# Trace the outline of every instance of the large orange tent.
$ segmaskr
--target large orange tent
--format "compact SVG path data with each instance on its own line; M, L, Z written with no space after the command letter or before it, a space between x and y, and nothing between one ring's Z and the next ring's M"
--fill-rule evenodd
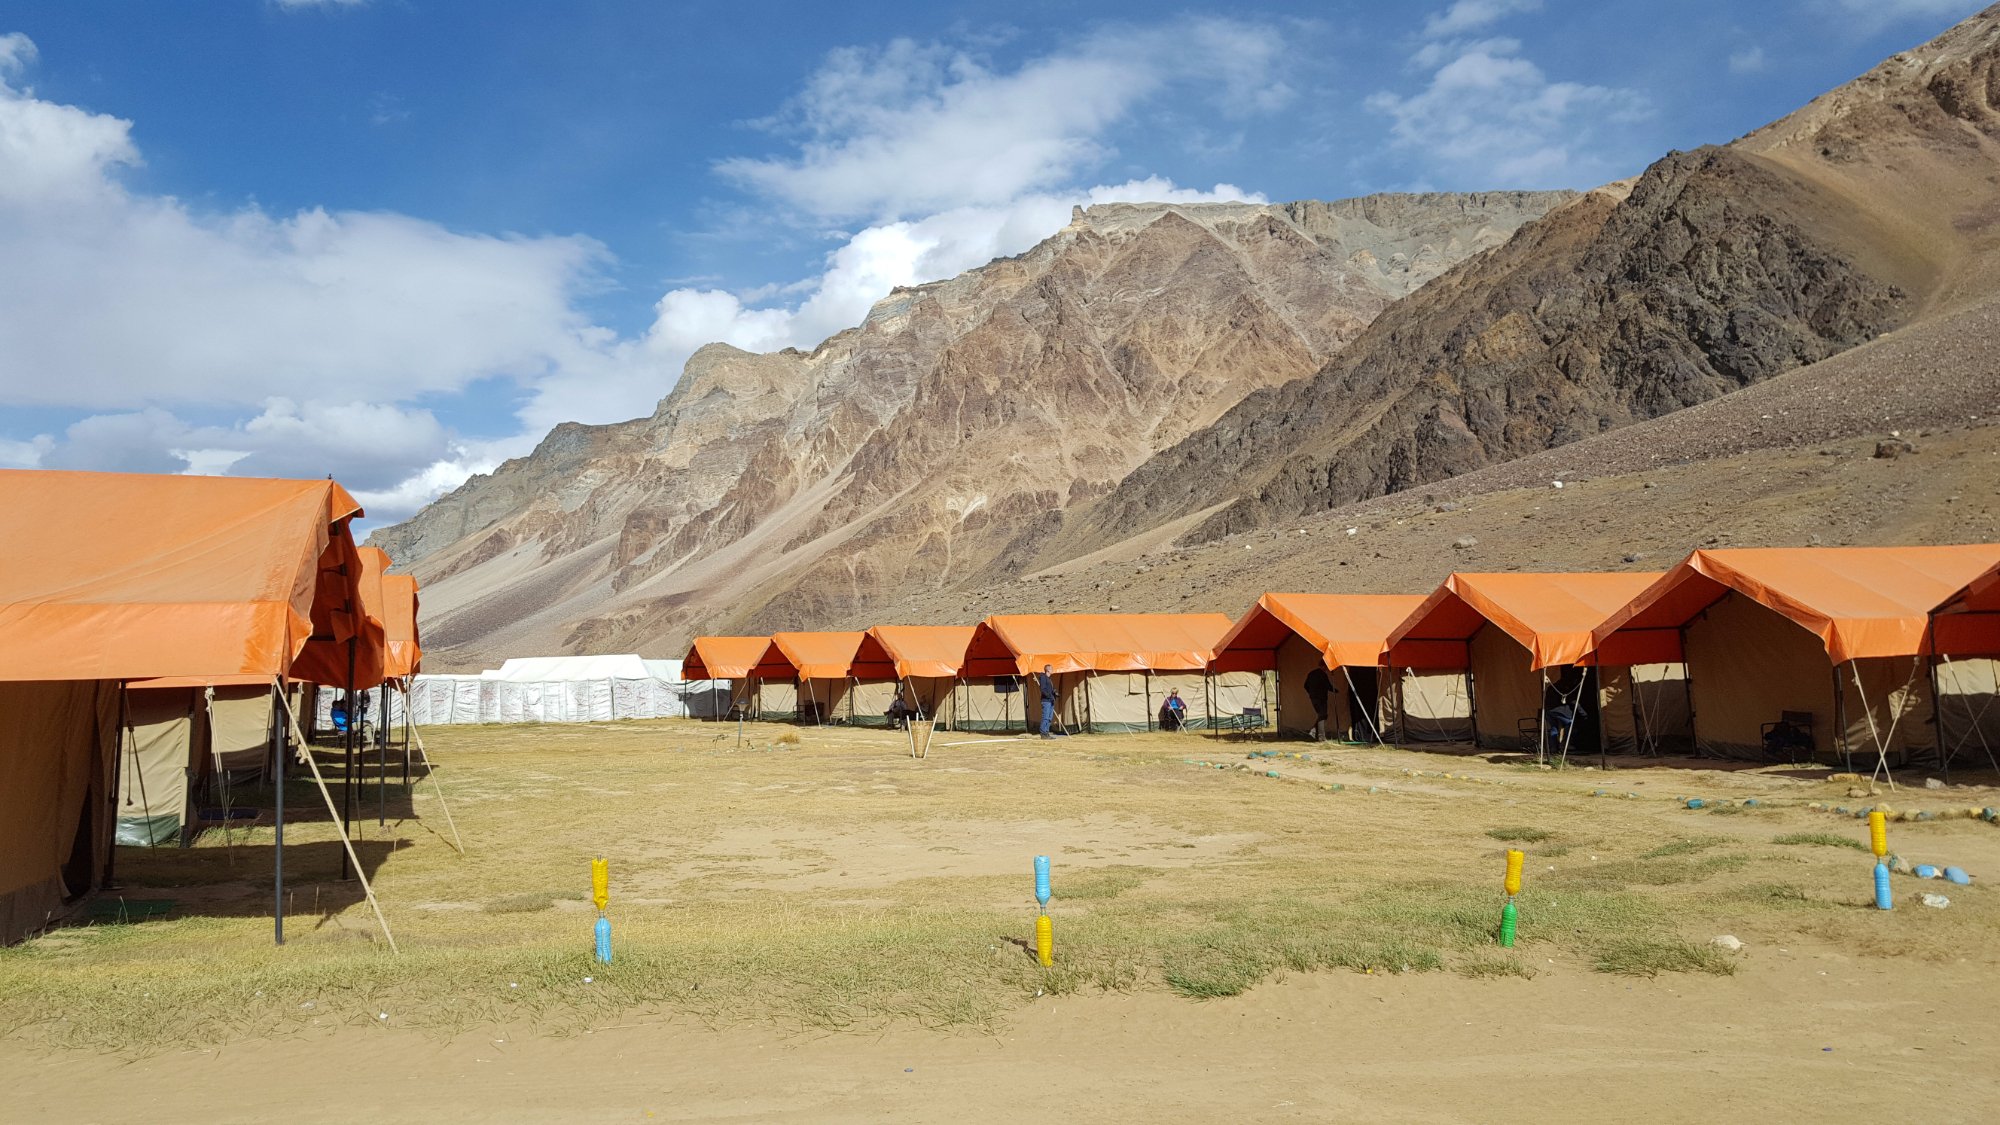
M1395 668L1464 672L1476 742L1486 746L1537 747L1551 704L1570 707L1578 719L1559 747L1584 751L1624 748L1643 739L1656 744L1678 721L1664 713L1678 688L1659 689L1657 679L1635 684L1627 668L1588 669L1581 667L1591 650L1591 630L1659 577L1656 573L1454 573L1429 595L1388 638L1388 663Z
M1210 669L1215 672L1274 671L1278 682L1276 728L1283 733L1308 734L1317 726L1318 715L1306 686L1315 668L1329 679L1328 718L1330 730L1375 742L1381 736L1383 697L1394 698L1381 674L1388 635L1424 601L1423 595L1384 595L1269 593L1262 595L1219 642Z
M0 920L0 941L13 941L49 922L63 905L95 889L108 873L112 855L114 783L121 682L171 676L195 679L309 677L317 669L299 663L310 639L356 635L365 626L359 611L359 562L348 525L362 510L334 482L11 470L0 472Z
M777 632L772 635L772 643L796 671L796 687L799 695L798 714L802 721L825 723L835 717L842 708L851 708L854 702L848 698L851 669L863 636L862 632Z
M1889 753L1907 754L1931 747L1930 720L1935 714L1927 657L1933 653L1932 611L2000 560L2000 545L1921 547L1750 548L1697 550L1593 629L1593 649L1605 661L1680 660L1688 667L1697 744L1706 751L1734 756L1764 756L1767 752L1870 753L1884 767Z
M1018 677L1026 716L1039 715L1040 700L1033 676L1049 665L1058 689L1058 716L1067 728L1097 731L1150 730L1169 691L1178 691L1187 706L1186 723L1193 728L1210 724L1216 715L1237 713L1261 700L1261 676L1244 672L1207 673L1216 646L1233 624L1225 614L1098 614L994 615L977 626L967 649L964 675L969 678Z
M887 723L886 714L898 692L923 717L937 721L952 729L982 729L969 726L967 710L959 705L960 675L975 627L969 626L884 626L870 628L858 646L851 666L850 723Z
M796 713L798 670L768 636L697 636L683 661L683 676L689 680L727 680L732 682L731 716L759 719L792 719Z

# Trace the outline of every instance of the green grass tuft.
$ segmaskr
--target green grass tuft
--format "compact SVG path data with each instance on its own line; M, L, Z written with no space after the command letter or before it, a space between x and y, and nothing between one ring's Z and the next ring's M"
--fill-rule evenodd
M1826 832L1801 832L1782 835L1775 837L1772 842L1779 845L1809 845L1844 848L1862 851L1869 851L1869 845L1855 838Z
M1676 938L1627 938L1612 942L1599 951L1594 963L1596 971L1620 975L1653 977L1662 972L1699 972L1722 976L1735 975L1736 963L1721 949Z
M1555 832L1527 826L1509 826L1488 829L1485 834L1496 840L1511 842L1538 843L1554 838Z

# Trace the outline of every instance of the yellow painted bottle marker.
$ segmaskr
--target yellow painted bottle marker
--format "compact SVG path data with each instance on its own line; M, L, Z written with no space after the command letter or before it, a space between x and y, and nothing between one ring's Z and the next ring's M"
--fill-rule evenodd
M1040 915L1036 922L1036 950L1038 963L1043 967L1049 967L1053 965L1052 938L1052 924L1048 915Z
M1876 810L1868 813L1868 821L1872 853L1879 858L1887 856L1886 817L1883 812Z
M1508 896L1518 895L1521 889L1524 860L1524 852L1510 848L1507 852L1507 860L1505 880L1505 889Z
M597 910L603 913L608 907L608 860L603 858L593 859L591 867L593 900Z

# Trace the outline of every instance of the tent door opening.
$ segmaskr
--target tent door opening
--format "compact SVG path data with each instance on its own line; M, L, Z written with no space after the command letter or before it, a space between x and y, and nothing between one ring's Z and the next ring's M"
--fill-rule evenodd
M1568 666L1559 675L1551 674L1545 682L1543 693L1543 713L1551 716L1545 738L1548 752L1559 755L1566 749L1569 754L1600 754L1603 750L1598 673L1594 666ZM1568 707L1574 716L1565 748L1561 727L1553 718L1557 707Z
M1344 671L1351 686L1350 709L1352 720L1348 736L1350 741L1371 743L1377 741L1377 733L1380 729L1379 701L1380 697L1379 672L1375 666L1365 667L1346 667Z

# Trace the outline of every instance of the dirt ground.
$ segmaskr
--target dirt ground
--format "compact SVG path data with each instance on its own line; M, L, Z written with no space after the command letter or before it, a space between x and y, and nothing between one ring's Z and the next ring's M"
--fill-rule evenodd
M1988 1030L2000 989L2000 907L1982 881L2000 870L2000 828L1964 816L1893 824L1897 853L1970 870L1968 888L1897 876L1894 912L1869 908L1865 826L1814 804L1944 811L2000 804L1994 787L1910 788L1856 800L1823 770L1687 768L1613 758L1614 770L1547 771L1501 756L1142 735L941 747L917 762L889 732L751 727L740 750L730 729L688 722L436 731L430 737L468 856L445 844L435 797L396 794L386 828L366 821L364 856L404 953L392 958L371 935L373 917L316 852L329 827L298 822L297 892L287 948L269 946L268 881L255 827L186 851L120 853L124 895L169 895L182 905L163 921L61 930L0 955L0 1073L9 1076L4 1120L270 1120L480 1121L1320 1120L1420 1122L1981 1119L2000 1101L2000 1042ZM620 956L606 969L588 961L587 858L610 856ZM1017 946L1032 930L1031 855L1055 858L1057 969L1041 971ZM1529 852L1519 948L1493 949L1503 851ZM1940 890L1952 906L1929 910L1913 896ZM1726 932L1745 946L1726 954L1709 943Z

